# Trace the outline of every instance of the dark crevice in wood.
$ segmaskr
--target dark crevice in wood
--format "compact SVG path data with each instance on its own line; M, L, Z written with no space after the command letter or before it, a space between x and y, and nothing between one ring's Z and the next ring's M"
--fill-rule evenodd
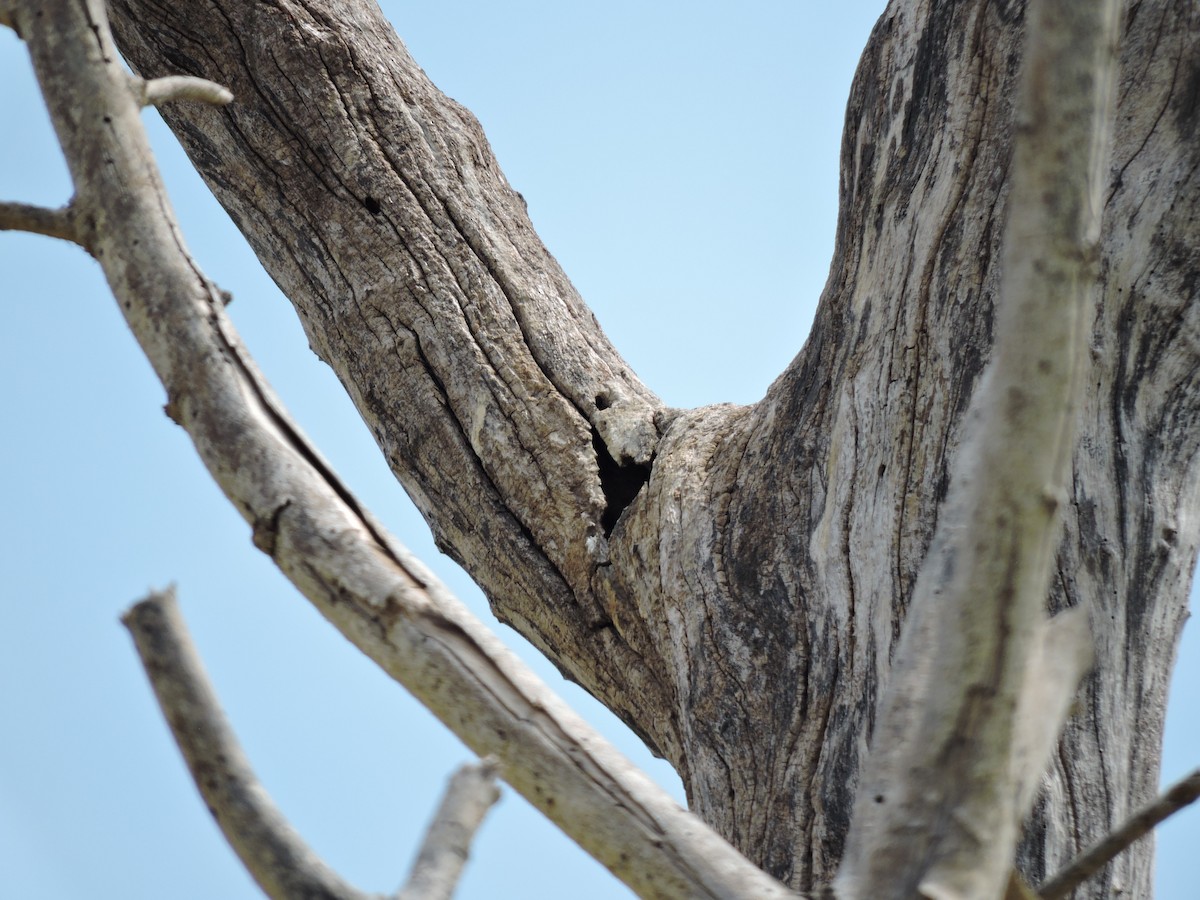
M621 515L633 501L641 489L650 479L651 465L633 463L622 466L614 460L597 429L592 427L592 442L596 455L601 485L606 503L601 519L601 523L605 537L609 537Z

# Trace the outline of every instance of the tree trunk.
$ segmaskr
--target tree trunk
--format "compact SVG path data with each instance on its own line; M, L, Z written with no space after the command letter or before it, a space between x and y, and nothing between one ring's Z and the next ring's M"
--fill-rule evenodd
M123 51L139 75L196 74L230 86L237 99L230 107L170 106L164 113L195 164L297 309L314 350L334 368L442 547L479 582L499 615L626 721L680 771L693 809L764 869L799 890L830 881L841 857L859 771L911 591L933 532L968 402L990 353L1023 18L1021 2L891 2L872 34L851 91L842 150L841 207L832 269L808 343L756 406L668 410L627 367L532 229L521 199L506 183L473 116L431 86L377 9L365 2L156 4L150 0L114 0L112 18ZM1165 695L1197 547L1196 478L1200 312L1200 191L1200 13L1188 0L1152 0L1127 4L1110 185L1104 215L1100 304L1093 335L1094 383L1080 416L1073 484L1050 609L1090 608L1098 663L1063 739L1023 843L1021 866L1034 883L1150 794L1157 783ZM1087 897L1149 896L1150 848L1123 855Z

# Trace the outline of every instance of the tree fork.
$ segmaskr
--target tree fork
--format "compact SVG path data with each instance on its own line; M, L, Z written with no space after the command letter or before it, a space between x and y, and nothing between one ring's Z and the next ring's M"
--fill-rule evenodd
M497 612L629 723L680 770L693 808L768 871L800 890L831 879L839 863L881 690L959 449L964 412L991 351L1025 6L1019 2L891 2L873 32L852 88L843 140L840 214L833 262L811 337L758 405L667 412L622 363L533 233L521 202L500 175L473 118L432 88L375 10L364 4L160 4L122 0L113 9L122 50L143 77L186 73L230 85L240 101L223 110L167 109L167 117L197 167L296 306L314 347L335 369L440 542L482 585ZM1197 347L1200 146L1192 86L1200 81L1200 12L1185 0L1125 4L1113 152L1099 245L1100 293L1090 346L1095 375L1077 419L1078 441L1048 611L1090 602L1095 610L1097 666L1044 784L1020 854L1026 878L1035 884L1155 790L1166 686L1196 553ZM609 521L593 427L617 466L650 466L649 479L615 521ZM1088 897L1148 893L1149 851L1121 857Z

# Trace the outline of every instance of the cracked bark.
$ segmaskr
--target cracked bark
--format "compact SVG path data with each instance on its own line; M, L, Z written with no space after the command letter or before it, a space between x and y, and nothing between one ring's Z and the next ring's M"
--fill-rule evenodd
M843 141L840 218L829 281L808 343L756 406L669 410L629 370L536 235L471 115L430 85L377 10L361 3L172 4L116 0L112 17L124 54L143 77L190 73L230 86L237 101L223 110L180 106L163 112L204 177L296 307L315 352L333 367L442 547L478 581L498 613L629 724L680 770L693 808L766 870L801 890L830 879L837 865L879 695L958 446L961 419L990 350L1024 5L1019 2L891 2L871 36L851 92ZM1104 217L1101 299L1093 336L1096 382L1084 409L1051 609L1092 605L1099 667L1086 686L1082 713L1069 725L1024 840L1021 866L1034 884L1154 792L1166 687L1196 551L1198 228L1200 13L1183 0L1127 4L1111 180ZM1145 848L1120 858L1086 896L1148 895L1151 857Z

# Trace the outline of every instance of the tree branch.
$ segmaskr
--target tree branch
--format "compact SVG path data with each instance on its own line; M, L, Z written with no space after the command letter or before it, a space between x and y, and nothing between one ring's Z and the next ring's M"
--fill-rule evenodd
M168 392L167 412L189 432L204 463L253 530L254 542L349 639L406 687L480 756L495 755L501 776L642 897L780 898L791 895L652 783L570 710L362 508L291 420L250 359L225 315L221 294L199 271L182 246L134 102L109 37L102 5L55 0L21 6L20 25L82 206L94 220L96 253L127 322Z
M143 106L160 106L168 102L179 100L193 100L216 106L222 106L234 101L233 93L221 85L209 80L192 76L167 76L148 80L133 77L132 81L138 102Z
M223 713L180 614L173 587L163 592L153 592L121 616L132 636L164 716L187 763L191 776L226 838L256 882L271 898L328 897L343 900L367 900L370 896L352 887L321 861L285 819L255 775Z
M196 785L231 847L266 894L274 899L320 896L348 900L370 900L371 896L349 885L324 863L289 824L256 777L226 718L182 618L173 587L163 592L152 592L123 615L121 620L129 630L164 715ZM483 818L500 795L495 785L496 766L493 760L462 766L451 778L442 801L426 833L408 881L396 900L449 900L468 858L470 844Z
M597 510L580 474L590 466L586 433L554 404L567 396L591 425L612 398L586 389L601 366L579 356L585 317L493 161L475 120L431 88L370 2L262 5L115 0L131 65L146 76L183 66L237 90L240 102L224 110L180 104L167 117L200 171L297 308L317 353L337 371L441 545L479 580L497 612L656 744L682 773L693 808L773 873L804 886L828 879L841 859L847 813L890 664L963 431L962 410L992 349L1013 138L1014 61L1028 31L1024 3L891 4L873 34L848 109L842 172L842 218L830 280L811 339L765 402L748 411L695 411L663 427L652 476L605 543L586 531ZM1096 600L1104 673L1095 681L1098 717L1072 728L1062 755L1070 777L1090 784L1089 792L1049 790L1032 828L1026 858L1062 859L1069 836L1108 816L1085 796L1149 796L1168 658L1200 529L1188 485L1197 442L1195 269L1197 166L1192 105L1179 103L1178 61L1196 56L1190 3L1130 3L1121 141L1106 236L1106 291L1093 334L1099 367L1086 414L1054 608ZM1135 890L1147 881L1147 865L1121 857ZM594 572L578 564L580 539L596 548ZM1033 760L1036 734L1021 741Z
M489 809L501 796L495 785L496 765L494 760L489 759L460 767L451 778L441 804L427 830L425 839L417 855L408 881L396 896L397 900L450 900L468 857L469 849L475 833Z
M1153 801L1142 808L1102 839L1089 847L1058 873L1038 887L1037 894L1043 900L1064 900L1082 883L1097 874L1117 855L1149 833L1156 826L1200 798L1200 768L1174 784Z
M69 241L87 249L86 245L79 233L75 223L73 204L54 209L17 202L0 202L0 230L24 231Z
M615 351L565 274L538 238L522 199L506 181L476 119L433 86L372 0L350 0L315 10L299 5L250 7L235 1L165 6L146 0L114 0L114 18L124 56L142 77L172 74L182 60L194 75L228 85L240 101L220 110L189 104L164 108L163 116L300 315L315 352L337 372L396 474L434 531L435 539L478 583L500 616L670 758L678 760L678 729L667 668L635 636L613 627L611 607L633 602L603 590L611 528L648 472L659 437L656 420L661 404Z
M978 897L1003 895L1013 861L1019 827L1080 680L1092 662L1091 642L1084 610L1047 620L1045 608L1069 475L1094 305L1104 176L1111 136L1118 2L1031 0L1027 8L1026 40L994 357L972 402L964 441L929 553L923 564L859 790L846 851L835 886L844 898Z

